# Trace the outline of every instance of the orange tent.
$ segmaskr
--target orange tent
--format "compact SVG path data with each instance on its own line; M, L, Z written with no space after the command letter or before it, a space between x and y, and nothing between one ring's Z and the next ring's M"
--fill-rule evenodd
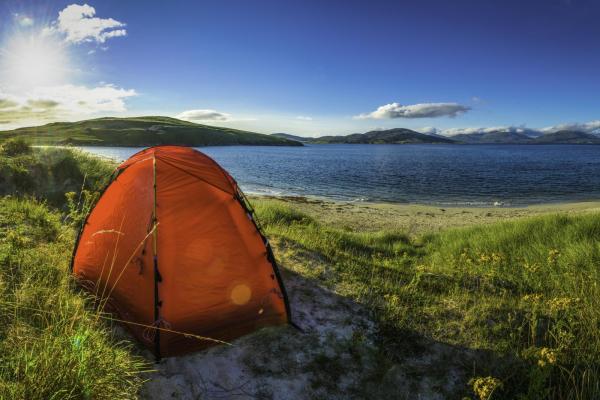
M118 167L110 183L87 218L79 234L72 262L72 269L81 284L109 305L140 341L153 350L157 357L184 354L216 343L206 338L227 341L264 326L282 324L290 321L289 303L269 243L260 230L250 206L234 179L211 158L191 148L174 146L160 146L146 149L134 155Z

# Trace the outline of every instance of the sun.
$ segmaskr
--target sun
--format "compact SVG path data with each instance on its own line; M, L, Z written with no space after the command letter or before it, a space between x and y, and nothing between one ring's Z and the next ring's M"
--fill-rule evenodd
M12 37L0 51L0 77L3 86L17 88L23 90L31 89L37 87L58 85L66 79L69 69L69 60L63 44L51 36L40 33L26 35L18 34Z

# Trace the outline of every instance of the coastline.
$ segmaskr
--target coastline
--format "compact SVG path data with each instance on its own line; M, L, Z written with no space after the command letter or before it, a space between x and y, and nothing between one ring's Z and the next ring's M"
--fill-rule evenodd
M300 196L274 196L250 194L249 197L252 201L281 203L290 205L314 218L323 224L354 231L362 231L367 232L383 230L400 231L413 236L441 231L450 228L456 228L549 214L562 213L573 215L596 212L600 212L600 201L574 202L544 204L516 207L439 206L422 204L408 204L373 202L358 202L340 201Z

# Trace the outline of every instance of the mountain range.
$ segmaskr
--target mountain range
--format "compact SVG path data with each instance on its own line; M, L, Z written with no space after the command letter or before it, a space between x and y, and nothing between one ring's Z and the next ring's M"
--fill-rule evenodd
M362 134L358 133L344 136L325 136L310 138L283 133L278 133L271 135L281 138L315 144L321 143L368 144L397 144L420 143L439 144L443 143L450 144L600 144L600 136L579 131L567 130L560 130L555 132L545 133L533 130L524 130L523 132L507 131L500 130L448 136L420 133L406 128L393 128L395 129L370 131Z
M114 146L135 146L144 147L165 144L196 146L235 145L256 145L301 146L305 144L600 144L600 135L573 130L562 130L548 133L529 129L515 130L496 130L449 136L422 133L404 128L378 130L341 136L304 137L287 133L263 134L241 130L199 124L168 117L156 116L117 118L110 117L93 119L76 122L59 122L33 127L28 127L5 131L0 131L0 141L17 136L37 145L77 145Z

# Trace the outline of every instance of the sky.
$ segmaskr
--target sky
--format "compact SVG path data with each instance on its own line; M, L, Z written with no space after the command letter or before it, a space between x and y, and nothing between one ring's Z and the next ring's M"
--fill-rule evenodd
M72 121L105 116L166 115L200 123L269 133L282 132L305 136L336 135L399 127L447 135L494 129L518 130L528 128L548 131L566 128L600 132L600 0L474 1L351 1L271 1L93 0L86 2L30 0L0 0L0 130L64 120Z

